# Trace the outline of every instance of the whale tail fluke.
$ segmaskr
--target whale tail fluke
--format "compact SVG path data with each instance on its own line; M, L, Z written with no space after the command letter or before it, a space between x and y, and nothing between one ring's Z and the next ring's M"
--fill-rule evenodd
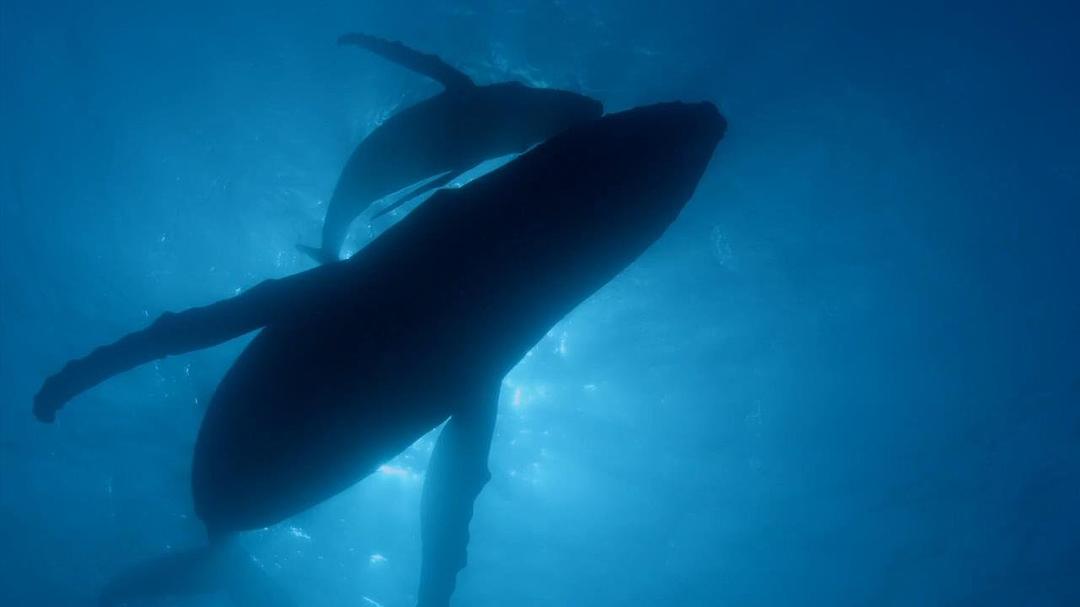
M110 580L99 596L98 607L121 607L137 601L165 597L179 597L226 592L235 607L293 607L294 603L267 575L255 560L238 547L230 543L221 543L198 549L165 555L141 563Z
M476 85L471 78L456 68L448 64L436 55L423 53L406 46L400 42L388 40L361 33L349 33L338 37L338 44L357 46L408 69L438 81L449 90L469 89Z
M320 264L326 264L335 262L340 260L336 256L324 248L316 247L300 244L296 245L296 247L299 251L307 255Z

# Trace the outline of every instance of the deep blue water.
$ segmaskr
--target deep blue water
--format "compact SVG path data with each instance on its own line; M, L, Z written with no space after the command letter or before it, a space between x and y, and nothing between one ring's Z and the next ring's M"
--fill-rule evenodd
M88 605L107 578L139 559L204 542L187 485L191 448L208 397L245 340L139 367L76 399L51 427L33 421L29 404L42 379L68 359L144 325L159 313L217 301L255 283L312 267L293 245L315 241L330 192L348 152L389 113L438 92L435 83L333 41L346 30L379 34L439 54L483 83L511 79L588 93L612 111L663 100L713 100L731 124L693 201L656 247L553 330L505 381L491 463L494 478L477 502L469 566L460 577L457 606L1080 605L1080 271L1080 79L1076 78L1079 13L1066 2L643 1L307 2L2 2L0 21L0 605ZM285 524L249 534L244 543L302 606L412 604L419 562L418 506L430 436L360 485ZM361 247L383 226L355 228L351 248ZM175 604L225 605L223 596Z

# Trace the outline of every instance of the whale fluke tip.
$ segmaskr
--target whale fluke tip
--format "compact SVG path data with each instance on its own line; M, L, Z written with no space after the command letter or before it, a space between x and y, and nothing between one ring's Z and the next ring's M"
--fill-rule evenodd
M373 37L366 34L358 33L346 33L339 36L337 40L337 44L342 45L361 45L370 44L373 39Z
M338 45L354 45L367 50L390 61L440 82L448 89L457 89L474 87L475 83L465 74L434 55L419 52L399 42L357 32L342 34L338 39Z

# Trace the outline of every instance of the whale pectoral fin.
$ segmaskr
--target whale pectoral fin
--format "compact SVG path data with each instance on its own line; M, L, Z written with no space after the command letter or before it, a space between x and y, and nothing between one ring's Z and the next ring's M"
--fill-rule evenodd
M319 297L340 282L336 277L346 269L342 263L323 266L285 278L265 281L239 295L207 306L194 308L178 313L164 313L147 328L127 335L111 344L97 348L85 357L68 362L59 372L47 378L34 399L33 413L42 422L52 422L57 411L72 398L113 376L150 361L213 346L257 329L295 311L306 302Z
M400 42L388 40L360 33L350 33L339 36L338 43L357 46L408 69L431 78L441 83L448 89L461 89L475 86L474 82L464 73L448 64L436 55L423 53L408 47Z
M339 261L335 254L321 247L316 247L300 244L296 245L297 250L308 256L319 264L327 264Z
M464 170L453 170L426 183L415 190L409 192L384 207L371 216L371 220L377 219L414 200L418 197L432 190L440 188L450 183L464 173Z
M422 562L418 606L446 605L453 591L457 574L466 564L466 552L474 501L489 478L488 457L497 411L498 387L474 398L452 416L441 431L428 467L421 504Z

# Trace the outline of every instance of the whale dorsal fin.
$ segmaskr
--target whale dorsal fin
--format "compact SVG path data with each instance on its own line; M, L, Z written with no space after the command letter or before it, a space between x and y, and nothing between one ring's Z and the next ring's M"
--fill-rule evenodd
M474 87L475 83L464 73L448 64L435 55L422 53L406 46L400 42L388 40L360 33L350 33L339 36L338 43L358 46L397 64L438 81L450 90Z

